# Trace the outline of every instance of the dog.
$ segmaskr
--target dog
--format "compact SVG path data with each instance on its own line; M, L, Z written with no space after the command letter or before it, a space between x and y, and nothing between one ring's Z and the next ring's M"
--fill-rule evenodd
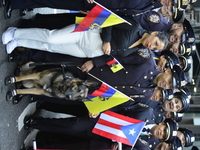
M34 62L29 62L21 67L20 70L20 76L11 77L9 76L5 78L5 84L8 85L17 82L21 82L22 80L22 85L26 88L22 89L17 89L7 92L6 99L10 100L14 97L19 94L26 94L43 95L51 97L64 98L68 100L80 100L84 102L85 101L91 101L87 96L89 88L98 86L98 83L93 81L83 80L76 78L71 74L73 73L67 72L63 73L61 68L57 68L49 69L43 71L37 72L34 67L29 67L29 63L30 64Z

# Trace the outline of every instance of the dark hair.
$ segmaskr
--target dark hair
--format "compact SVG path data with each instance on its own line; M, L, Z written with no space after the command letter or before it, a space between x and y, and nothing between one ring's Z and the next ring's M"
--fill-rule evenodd
M158 34L155 35L159 38L160 42L161 40L164 44L164 48L162 49L166 49L167 46L169 41L169 34L165 33L167 32L161 31L163 32L159 31L158 30Z

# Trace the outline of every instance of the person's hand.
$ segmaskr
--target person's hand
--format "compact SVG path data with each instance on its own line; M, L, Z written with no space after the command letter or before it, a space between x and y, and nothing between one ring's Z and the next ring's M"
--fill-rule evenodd
M87 15L89 12L90 11L85 11L79 10L80 13L83 14Z
M104 42L102 46L102 50L105 54L110 55L111 47L110 43L108 42Z
M86 62L81 66L82 72L89 72L94 66L93 62L91 61L93 60L91 60Z
M89 117L92 118L96 118L100 113L95 114L91 114L89 111Z
M94 0L87 0L88 3L94 3Z
M116 143L114 143L111 145L111 149L114 150L118 149L118 143L114 142Z

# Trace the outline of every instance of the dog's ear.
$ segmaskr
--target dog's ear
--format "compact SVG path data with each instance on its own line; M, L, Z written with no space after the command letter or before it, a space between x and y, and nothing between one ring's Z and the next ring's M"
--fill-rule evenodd
M84 82L84 86L85 85L88 87L94 87L98 86L98 83L94 81L89 80L85 80Z
M86 98L82 98L81 101L83 102L90 101L94 101L92 100L87 97Z

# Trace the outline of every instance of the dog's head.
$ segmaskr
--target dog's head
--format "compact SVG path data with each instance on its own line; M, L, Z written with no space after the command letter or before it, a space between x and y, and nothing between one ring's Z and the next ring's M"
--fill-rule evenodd
M86 80L84 81L82 80L72 79L68 85L68 88L66 90L65 95L67 99L72 100L90 101L92 101L87 97L88 93L89 87L94 87L98 85L98 83L93 81Z

